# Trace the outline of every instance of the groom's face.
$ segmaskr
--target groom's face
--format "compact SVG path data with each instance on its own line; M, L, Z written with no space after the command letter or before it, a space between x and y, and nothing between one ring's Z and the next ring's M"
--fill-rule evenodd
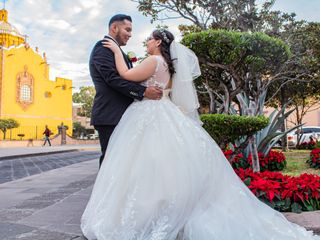
M132 35L132 24L130 21L126 20L123 21L119 22L118 23L116 29L116 34L115 38L120 46L125 46Z

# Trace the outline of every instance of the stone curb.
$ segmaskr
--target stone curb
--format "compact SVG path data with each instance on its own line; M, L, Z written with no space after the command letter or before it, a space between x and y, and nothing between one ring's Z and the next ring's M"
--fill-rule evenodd
M80 151L82 149L65 149L67 150L62 150L47 152L30 153L22 154L12 155L8 156L4 156L0 157L0 161L13 159L17 158L21 158L30 157L39 156L55 154L61 153L74 152Z

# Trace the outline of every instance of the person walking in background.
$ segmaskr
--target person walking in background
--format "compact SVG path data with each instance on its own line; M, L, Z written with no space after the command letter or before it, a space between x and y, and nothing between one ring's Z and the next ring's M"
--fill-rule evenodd
M44 137L45 135L45 140L43 144L44 147L46 143L47 141L50 147L51 146L50 137L50 136L52 133L50 129L49 129L47 125L45 127L45 131L43 133Z

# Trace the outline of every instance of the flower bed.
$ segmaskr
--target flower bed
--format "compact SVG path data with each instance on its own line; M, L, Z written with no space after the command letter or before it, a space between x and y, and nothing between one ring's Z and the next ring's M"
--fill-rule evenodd
M316 141L312 140L308 141L310 142L303 142L296 146L297 149L308 149L310 150L315 149L317 144Z
M313 168L320 169L320 148L315 148L317 149L313 149L310 153L310 157L308 161L307 159L307 163Z
M320 209L320 176L309 174L303 174L298 177L293 177L282 174L278 172L273 172L267 171L258 173L254 173L251 169L239 169L235 171L241 179L248 187L259 199L278 211L290 211L298 213L302 211L312 211Z
M260 166L260 171L267 171L265 170L274 171L280 171L284 169L286 165L286 159L283 153L278 151L274 151L272 149L266 157L262 153L258 153ZM246 169L251 167L252 165L252 157L253 156L249 155L247 160L241 153L237 155L236 156L231 163L234 169L239 169L241 168ZM230 159L230 155L232 154L232 150L228 150L224 152L224 153L227 158Z

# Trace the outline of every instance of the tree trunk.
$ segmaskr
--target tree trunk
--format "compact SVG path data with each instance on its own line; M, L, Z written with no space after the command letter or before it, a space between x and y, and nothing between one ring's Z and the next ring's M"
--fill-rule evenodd
M299 107L297 103L295 107L296 117L296 122L298 126L300 123L300 116ZM296 146L300 145L301 134L300 131L297 131L297 139Z
M230 94L226 85L222 83L219 84L221 85L224 92L224 96L223 109L223 114L227 114L229 113L230 103Z
M257 147L255 135L254 135L250 137L249 144L249 150L251 154L252 158L252 164L253 172L260 172L260 168L258 152ZM250 100L249 106L247 110L247 114L245 115L251 116L255 116L257 104L253 101Z
M216 102L214 101L216 101L215 96L212 90L208 89L209 96L210 100L209 113L211 113L212 114L217 112L216 106Z
M259 158L256 144L255 137L256 136L252 136L250 140L249 146L252 157L252 164L253 172L260 172L260 169Z
M284 87L282 88L281 88L280 92L281 96L281 100L279 101L281 101L280 105L283 110L282 114L284 114L284 110L283 107L286 103L287 105L288 100L285 95L285 91ZM287 135L284 135L281 139L282 146L280 147L282 147L282 151L286 152L287 150L288 152L288 146ZM285 132L286 130L286 125L285 123L286 119L284 119L281 125L281 132Z

